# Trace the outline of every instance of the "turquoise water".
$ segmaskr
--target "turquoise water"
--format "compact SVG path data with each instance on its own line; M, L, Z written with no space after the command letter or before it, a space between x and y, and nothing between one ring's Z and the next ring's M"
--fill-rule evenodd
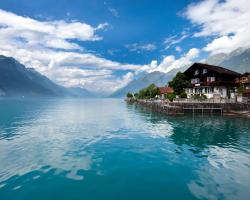
M121 100L105 99L65 99L13 100L0 100L0 200L6 200L22 199L27 200L53 199L120 200L144 200L179 199L183 200L196 199L249 199L250 191L250 121L246 119L230 117L214 116L194 116L168 117L153 113L146 109L135 105L128 105Z

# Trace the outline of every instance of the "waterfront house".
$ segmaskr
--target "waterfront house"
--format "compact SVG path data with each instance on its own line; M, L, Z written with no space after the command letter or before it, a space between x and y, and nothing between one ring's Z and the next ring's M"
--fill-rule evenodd
M190 83L188 87L186 88L185 89L188 98L192 97L194 95L200 95L204 94L208 98L233 98L235 95L236 89L238 85L235 81L236 78L240 78L242 76L241 74L231 70L222 67L211 65L200 63L194 63L192 66L187 69L184 73Z
M243 85L245 90L243 94L243 96L248 98L249 100L250 98L250 72L247 72L245 73L240 77L235 80L237 84Z
M160 95L160 96L163 100L165 95L174 93L174 92L173 88L168 86L163 86L165 87L159 87Z

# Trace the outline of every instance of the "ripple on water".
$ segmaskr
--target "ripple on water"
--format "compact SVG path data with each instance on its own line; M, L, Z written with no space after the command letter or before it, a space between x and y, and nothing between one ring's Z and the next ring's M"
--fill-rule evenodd
M249 173L250 169L250 125L249 120L217 116L197 117L190 116L168 117L134 106L130 106L119 100L50 100L39 101L8 102L0 116L0 200L3 195L7 199L18 199L19 195L26 199L34 199L38 196L42 199L47 199L52 194L56 195L61 199L69 199L71 194L77 199L200 199L247 199L250 189ZM9 112L8 106L16 108Z

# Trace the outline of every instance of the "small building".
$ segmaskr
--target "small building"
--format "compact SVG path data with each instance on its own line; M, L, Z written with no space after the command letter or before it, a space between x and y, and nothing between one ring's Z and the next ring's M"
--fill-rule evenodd
M243 94L243 97L248 97L246 98L250 99L250 72L247 72L245 73L240 77L235 80L237 84L241 85L242 84L244 86L245 90Z
M159 87L160 92L160 96L163 100L164 96L164 95L169 94L175 93L174 92L174 91L172 87L166 86L164 87Z
M235 81L236 78L240 78L242 76L241 74L231 70L222 67L216 66L200 63L194 63L192 66L187 69L184 73L187 78L190 82L189 86L185 89L185 90L187 94L188 98L190 98L194 95L199 95L203 94L207 96L207 98L233 98L235 94L236 89L238 85Z

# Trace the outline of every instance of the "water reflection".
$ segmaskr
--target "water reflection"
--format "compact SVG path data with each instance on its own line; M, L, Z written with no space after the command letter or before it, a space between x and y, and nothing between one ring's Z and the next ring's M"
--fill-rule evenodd
M153 124L159 125L163 123L168 124L171 128L172 132L171 137L176 145L186 145L191 146L202 149L206 148L211 145L222 146L226 147L232 145L236 147L239 146L239 143L245 147L248 147L248 140L241 140L242 136L244 137L249 137L250 123L248 119L242 118L224 117L226 116L203 115L205 116L200 115L192 116L194 115L179 116L175 117L173 116L167 116L163 114L156 113L147 108L143 107L139 105L132 105L128 104L127 108L133 110L141 115L143 119Z
M97 126L95 122L98 120L98 116L92 116L90 110L86 110L86 107L81 107L81 101L51 99L43 101L29 100L16 100L5 102L5 106L1 106L1 123L0 158L1 162L0 167L0 182L4 181L15 175L20 176L34 170L38 170L48 165L50 169L56 169L57 172L62 171L68 171L67 177L75 179L83 179L77 175L78 170L89 170L93 161L91 153L86 152L85 147L105 136L105 133L102 132L103 128L107 123L105 119ZM7 142L11 139L14 141Z
M113 199L150 199L154 198L161 199L205 199L226 198L231 199L244 198L250 188L249 175L250 124L249 120L216 116L191 117L193 116L172 117L161 115L139 106L125 104L122 100L102 99L88 99L84 100L78 99L46 99L42 100L24 100L0 101L0 198L2 189L10 199L19 191L26 195L34 183L41 183L36 188L46 188L43 194L53 193L54 186L59 184L63 187L68 184L68 196L62 195L61 199L68 197L73 193L79 195L79 199L98 199L102 198ZM49 179L54 181L47 187L46 183Z
M130 109L134 109L143 116L146 112L148 117L149 116L155 120L144 118L153 123L157 123L163 121L162 117L168 119L168 123L172 125L173 134L170 137L177 147L176 153L180 154L179 157L181 163L182 157L186 157L191 163L185 162L190 166L192 166L192 178L188 181L187 186L192 194L198 199L248 199L249 194L250 160L250 123L248 119L219 116L198 116L200 115L192 116L174 117L157 114L148 109L137 106L131 106ZM193 155L189 155L188 151L191 151Z

